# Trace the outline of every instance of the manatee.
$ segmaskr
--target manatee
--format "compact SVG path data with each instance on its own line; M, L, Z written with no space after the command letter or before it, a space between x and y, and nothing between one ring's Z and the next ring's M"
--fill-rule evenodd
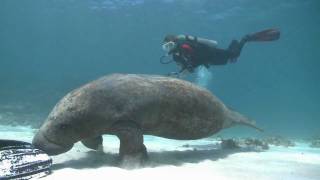
M100 78L70 92L57 103L47 118L33 138L33 145L51 155L57 155L66 152L71 149L76 142L80 141L87 147L96 150L102 146L102 134L116 135L120 141L119 156L122 161L128 158L135 158L142 161L147 158L147 153L145 145L143 143L143 135L152 135L170 139L185 140L193 140L208 137L218 132L223 129L238 124L246 125L261 130L255 126L254 122L239 113L228 108L216 97L209 91L190 82L175 78L155 75L131 74L112 74Z

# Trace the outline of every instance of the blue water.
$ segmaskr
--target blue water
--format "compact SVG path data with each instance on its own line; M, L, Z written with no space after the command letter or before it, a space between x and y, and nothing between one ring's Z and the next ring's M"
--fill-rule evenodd
M159 57L164 53L161 48L162 39L167 33L180 34L188 34L216 40L220 47L226 48L232 39L239 39L245 34L276 26L281 30L281 39L275 42L263 43L251 43L246 45L237 63L224 66L212 67L208 71L199 70L193 75L188 75L185 79L199 84L209 89L227 105L257 121L258 125L266 130L267 134L276 134L297 137L306 137L320 134L320 94L319 72L320 62L319 46L320 36L320 4L318 0L270 0L266 1L246 0L131 0L34 0L30 1L10 0L0 0L0 124L27 125L39 126L57 101L71 90L89 81L110 73L131 73L164 74L178 69L174 64L164 65L159 64ZM235 128L227 131L231 133L244 133L253 131L247 128Z

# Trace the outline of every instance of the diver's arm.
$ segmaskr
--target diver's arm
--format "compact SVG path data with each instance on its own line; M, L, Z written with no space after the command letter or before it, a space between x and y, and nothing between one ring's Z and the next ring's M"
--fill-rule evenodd
M195 68L192 63L191 61L191 57L189 56L190 57L183 55L185 54L180 54L182 55L176 55L178 56L174 58L178 58L175 60L176 62L181 68L179 72L180 73L185 72L183 71L187 71L191 73L195 72L194 71L194 67Z
M193 68L185 63L181 63L184 61L180 62L182 61L177 61L177 59L175 59L176 63L182 68L177 72L172 72L167 75L170 76L175 76L179 78L179 76L180 78L182 74L183 76L188 74L194 72L194 68ZM181 58L183 57L178 57Z

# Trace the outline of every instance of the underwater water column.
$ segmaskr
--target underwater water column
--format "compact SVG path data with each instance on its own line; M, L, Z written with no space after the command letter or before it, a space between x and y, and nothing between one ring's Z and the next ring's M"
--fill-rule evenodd
M211 72L206 68L203 66L199 66L201 67L197 68L196 72L196 76L195 80L196 84L202 87L207 88L208 88L210 82L212 78L212 72Z

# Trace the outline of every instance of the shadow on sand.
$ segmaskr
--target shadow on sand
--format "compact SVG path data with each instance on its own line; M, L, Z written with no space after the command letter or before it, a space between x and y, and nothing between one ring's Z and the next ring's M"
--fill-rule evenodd
M216 147L212 149L208 149L208 147L215 147L212 145L204 145L200 146L189 146L188 149L181 151L170 151L152 152L148 152L149 158L143 167L155 167L167 165L179 166L185 163L198 163L205 160L209 160L214 161L225 158L232 154L236 153L247 152L256 152L255 150L245 149L222 149ZM118 154L105 153L101 152L93 151L86 152L86 156L80 159L72 160L67 161L60 164L53 164L52 170L56 170L64 168L72 168L79 169L88 168L109 167L118 167Z

